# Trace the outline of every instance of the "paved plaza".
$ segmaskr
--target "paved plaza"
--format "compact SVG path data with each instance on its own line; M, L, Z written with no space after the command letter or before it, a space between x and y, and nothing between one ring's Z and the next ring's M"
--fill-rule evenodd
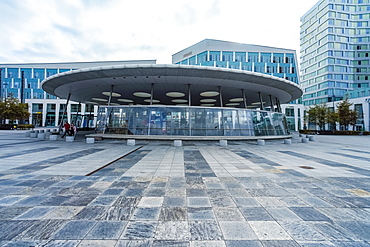
M127 146L125 141L106 140L88 144L81 135L71 144L62 139L52 141L26 137L24 131L0 131L0 246L114 246L215 247L264 246L268 247L321 246L370 246L370 136L315 136L315 142L301 143L296 133L291 144L283 144L283 140L267 141L265 147L252 141L229 142L225 148L216 142L184 142L182 147L175 147L169 142L136 142L136 146Z

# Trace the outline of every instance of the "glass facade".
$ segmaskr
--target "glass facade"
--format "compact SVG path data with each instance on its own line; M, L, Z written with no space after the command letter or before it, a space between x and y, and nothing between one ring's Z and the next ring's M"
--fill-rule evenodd
M276 112L250 110L244 109L219 108L215 107L196 107L174 106L100 106L98 114L96 133L139 135L167 135L190 136L262 136L285 135L289 134L289 132L284 114Z
M368 96L370 92L369 84L370 72L369 64L370 44L369 36L370 32L370 0L365 0L361 1L357 0L321 0L308 12L301 19L301 35L300 39L301 47L301 85L304 89L303 105L311 105L341 100L345 97L352 98Z
M200 53L178 62L175 64L190 65L209 66L243 70L267 74L286 79L295 83L299 84L295 54L291 53L277 53L255 52L251 52L247 51L203 51Z
M52 95L46 93L42 90L41 85L41 81L47 77L55 74L71 70L72 69L55 69L33 68L20 67L18 68L0 67L1 73L2 90L1 91L2 97L7 97L11 93L14 97L21 98L20 90L22 87L22 72L24 80L23 82L24 94L24 99L56 99L56 97Z

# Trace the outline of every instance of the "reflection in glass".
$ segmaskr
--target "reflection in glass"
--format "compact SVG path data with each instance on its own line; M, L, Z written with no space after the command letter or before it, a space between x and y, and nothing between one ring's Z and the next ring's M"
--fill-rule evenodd
M287 127L286 119L284 114L276 112L260 111L255 110L211 107L168 106L100 106L98 113L96 133L135 135L164 135L187 136L261 136L284 135L289 134Z

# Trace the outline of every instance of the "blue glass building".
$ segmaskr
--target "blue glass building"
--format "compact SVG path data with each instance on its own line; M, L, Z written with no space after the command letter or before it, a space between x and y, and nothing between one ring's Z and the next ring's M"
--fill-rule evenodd
M200 42L178 52L172 55L172 64L193 65L217 67L242 70L260 73L274 76L285 79L300 85L300 81L297 56L295 50L256 45L245 44L211 39L206 39ZM297 130L303 128L303 107L300 103L302 99L298 99L288 104L282 104L281 107L287 118L288 125L290 130Z

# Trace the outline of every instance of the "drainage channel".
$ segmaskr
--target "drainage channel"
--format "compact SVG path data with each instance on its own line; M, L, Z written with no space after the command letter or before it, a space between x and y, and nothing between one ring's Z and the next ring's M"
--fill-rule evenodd
M105 168L121 159L137 151L143 147L144 146L141 146L137 148L128 153L127 153L124 155L116 159L101 167L85 175L86 176L90 176L95 173Z

